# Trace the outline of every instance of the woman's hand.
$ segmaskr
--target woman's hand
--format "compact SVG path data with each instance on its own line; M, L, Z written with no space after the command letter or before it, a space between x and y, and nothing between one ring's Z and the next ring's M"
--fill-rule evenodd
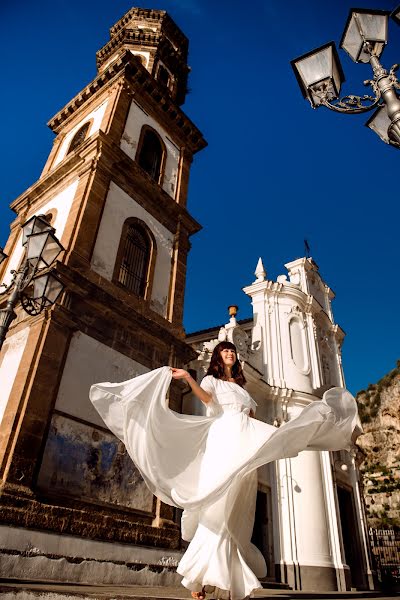
M182 369L170 367L172 372L172 378L177 379L184 379L189 385L193 392L203 403L208 404L212 399L211 395L199 386L198 384L193 378L188 371Z
M183 369L175 368L171 367L172 375L173 378L176 379L185 379L187 380L192 377L191 376L189 372Z

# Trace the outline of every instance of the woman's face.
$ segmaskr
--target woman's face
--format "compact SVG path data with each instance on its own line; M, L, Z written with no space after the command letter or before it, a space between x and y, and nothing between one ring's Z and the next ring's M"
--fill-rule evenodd
M220 353L223 363L228 366L232 366L235 364L236 360L236 355L235 351L229 348L225 349L223 349Z

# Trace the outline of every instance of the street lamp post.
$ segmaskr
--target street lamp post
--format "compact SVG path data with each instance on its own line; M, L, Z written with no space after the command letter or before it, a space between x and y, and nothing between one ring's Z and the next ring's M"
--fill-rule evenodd
M372 88L373 95L356 96L350 94L340 98L341 85L345 79L335 44L331 42L308 53L292 61L291 64L304 97L308 99L313 108L324 106L334 111L346 114L364 113L376 108L375 112L365 125L372 129L387 144L400 148L400 99L396 90L400 90L400 83L395 74L400 65L394 65L388 72L382 65L379 60L387 41L389 11L364 9L351 9L341 41L340 45L356 63L370 63L374 78L363 82ZM391 16L396 23L400 25L400 6L392 12Z
M31 315L37 315L45 308L55 303L64 288L63 284L52 271L56 258L64 249L56 237L54 228L50 226L48 222L44 216L34 216L23 225L23 235L22 242L25 248L25 257L18 271L12 271L13 278L9 286L2 284L5 289L0 296L10 293L5 309L0 310L0 351L11 323L16 318L15 307L20 300L24 311ZM0 264L8 257L0 247Z

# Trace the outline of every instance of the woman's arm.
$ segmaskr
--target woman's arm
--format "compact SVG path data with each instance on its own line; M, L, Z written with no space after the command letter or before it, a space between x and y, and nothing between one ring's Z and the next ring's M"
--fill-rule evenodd
M173 368L171 366L172 374L173 379L184 379L188 383L191 388L193 392L203 403L207 404L211 402L212 398L211 394L207 392L202 388L197 383L189 373L183 369Z

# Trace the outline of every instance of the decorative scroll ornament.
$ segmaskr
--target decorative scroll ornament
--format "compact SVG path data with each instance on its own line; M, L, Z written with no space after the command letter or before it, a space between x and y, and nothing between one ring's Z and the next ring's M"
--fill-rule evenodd
M249 337L245 331L239 327L235 327L232 332L232 341L237 349L240 360L248 360L249 356L249 351L250 341Z
M332 92L332 85L330 82L324 81L312 86L311 90L313 95L319 98L320 104L334 111L343 113L354 114L367 112L378 106L381 100L381 93L374 80L369 80L364 82L365 85L371 85L376 96L366 95L361 96L349 94L341 98L335 99Z
M22 306L24 309L29 315L34 316L38 315L42 311L43 305L41 301L38 301L32 298L25 294L21 294L21 302Z
M397 78L395 74L396 72L400 67L400 65L398 64L394 64L396 65L393 65L389 72L388 76L390 80L390 82L395 88L400 90L400 83Z
M297 305L293 305L290 311L293 314L298 316L302 316L302 312L299 306Z

